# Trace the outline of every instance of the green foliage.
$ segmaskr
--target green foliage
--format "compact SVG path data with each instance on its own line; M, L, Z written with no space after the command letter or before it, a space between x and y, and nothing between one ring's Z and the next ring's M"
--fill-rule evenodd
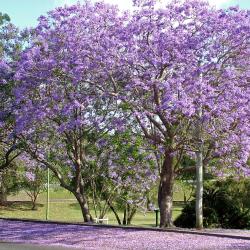
M10 20L10 16L9 18L8 14L0 12L0 25L2 25L6 22L9 22Z
M204 204L204 227L211 227L234 228L243 229L245 228L250 229L250 210L244 203L246 196L244 188L241 189L241 192L237 192L240 191L233 188L237 183L231 179L226 181L207 184L205 185L204 192L203 200ZM195 199L185 206L183 210L181 215L175 220L175 225L181 227L186 227L190 228L195 227ZM242 181L249 184L249 180ZM239 180L239 185L243 184ZM245 188L250 188L246 184Z
M21 177L18 172L17 170L17 166L13 164L12 164L10 168L5 170L1 172L1 186L5 187L4 188L5 193L7 196L11 194L16 194L20 189L20 185L19 185Z
M250 198L249 200L250 194L250 179L248 178L236 180L232 178L230 178L225 181L221 182L217 182L217 186L226 190L230 195L234 201L234 203L238 205L242 210L249 209L250 209Z

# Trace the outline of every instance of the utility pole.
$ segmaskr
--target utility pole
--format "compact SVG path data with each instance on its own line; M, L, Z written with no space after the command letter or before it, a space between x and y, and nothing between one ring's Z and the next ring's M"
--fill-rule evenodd
M47 168L47 196L46 211L46 220L50 219L49 218L49 193L50 179L50 175L49 168Z
M197 120L196 129L195 127L196 132L195 134L197 142L196 143L197 146L196 151L196 200L196 228L198 229L202 229L203 227L203 144L201 135L202 125L199 117L198 116Z
M196 164L196 202L195 206L196 214L196 228L198 229L202 229L203 227L203 142L202 129L203 131L202 124L202 105L198 104L197 110L197 114L194 131L195 146ZM201 83L202 83L203 77L201 73L200 78Z

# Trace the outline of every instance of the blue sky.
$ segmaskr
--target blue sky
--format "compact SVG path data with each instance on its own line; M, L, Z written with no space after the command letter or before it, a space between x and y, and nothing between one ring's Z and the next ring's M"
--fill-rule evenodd
M56 7L66 5L64 4L70 5L75 3L79 0L0 0L0 12L9 14L13 23L17 26L21 28L35 26L37 23L37 19L40 15L44 15L48 11ZM221 8L227 7L233 5L238 5L242 8L250 9L250 0L209 0L210 3L217 6L217 7ZM121 8L125 9L131 7L131 0L106 0L104 1L114 4L118 4Z

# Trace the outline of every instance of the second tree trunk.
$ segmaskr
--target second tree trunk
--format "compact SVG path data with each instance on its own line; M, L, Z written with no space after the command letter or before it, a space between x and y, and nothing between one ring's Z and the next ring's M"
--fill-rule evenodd
M166 151L165 154L165 158L162 167L160 177L160 183L158 193L158 202L160 210L160 227L172 227L173 225L172 215L173 195L174 173L173 156L170 151Z

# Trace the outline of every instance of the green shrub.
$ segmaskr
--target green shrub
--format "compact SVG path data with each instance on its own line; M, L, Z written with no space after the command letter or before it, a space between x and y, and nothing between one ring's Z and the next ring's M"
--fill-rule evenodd
M212 185L206 185L204 189L203 204L204 227L216 227L242 229L246 228L249 229L250 227L250 210L241 206L239 200L235 201L233 193L229 191L227 185L224 186L220 183L216 183ZM182 213L175 221L175 225L179 227L183 227L190 228L195 227L195 201L193 200L184 207Z

